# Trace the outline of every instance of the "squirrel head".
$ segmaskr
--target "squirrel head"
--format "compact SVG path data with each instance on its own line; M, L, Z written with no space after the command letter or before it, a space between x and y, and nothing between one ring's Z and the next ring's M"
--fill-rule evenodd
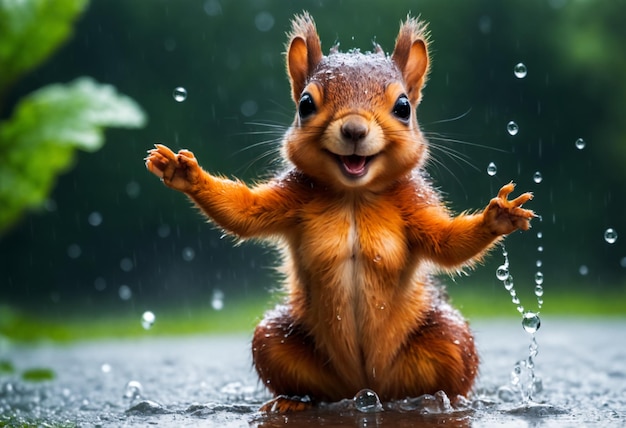
M366 187L371 190L381 190L423 164L427 156L426 143L418 127L415 113L428 72L429 63L425 25L410 16L401 26L392 55L388 57L377 44L373 53L362 53L356 50L343 53L334 47L327 56L322 55L321 44L313 19L307 12L294 18L287 48L287 70L297 111L294 122L285 136L284 147L286 157L303 173L329 186L340 189L356 189Z

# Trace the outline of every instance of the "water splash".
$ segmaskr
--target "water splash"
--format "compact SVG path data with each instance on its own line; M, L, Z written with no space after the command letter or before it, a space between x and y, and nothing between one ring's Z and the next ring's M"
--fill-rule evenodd
M537 299L538 310L536 312L525 309L517 295L510 269L508 253L502 243L502 251L505 262L496 269L496 276L503 284L505 289L509 292L512 301L516 306L517 311L522 315L522 327L531 337L528 356L523 360L518 361L514 366L510 376L510 387L502 387L498 394L503 401L514 401L514 397L519 397L522 403L527 404L533 402L533 395L541 389L541 380L535 376L535 365L534 360L538 352L538 346L535 335L541 325L541 320L539 316L539 311L543 304L543 288L544 276L542 272L537 271L534 278L535 286L534 292ZM536 238L541 239L543 234L539 231ZM539 259L536 264L541 264Z

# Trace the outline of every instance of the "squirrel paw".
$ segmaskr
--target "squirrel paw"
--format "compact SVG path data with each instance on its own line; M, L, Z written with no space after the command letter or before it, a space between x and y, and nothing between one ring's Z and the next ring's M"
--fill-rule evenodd
M187 150L181 150L176 154L166 146L159 144L155 144L155 148L148 151L148 155L145 159L146 168L161 179L166 186L182 192L190 191L197 183L200 176L201 170L193 153Z
M496 197L492 199L483 213L484 219L487 226L494 234L501 235L505 235L519 229L524 231L530 229L530 219L537 216L533 211L521 208L522 205L533 198L533 194L529 192L523 194L512 200L507 199L508 195L514 190L515 184L512 182L501 188Z
M291 397L284 395L280 395L262 405L258 411L268 413L284 413L302 411L310 408L314 405L308 396L300 397Z

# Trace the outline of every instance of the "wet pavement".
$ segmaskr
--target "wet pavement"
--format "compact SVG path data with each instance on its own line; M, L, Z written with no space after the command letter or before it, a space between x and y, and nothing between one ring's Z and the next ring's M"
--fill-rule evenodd
M511 380L515 362L527 359L531 336L524 331L519 320L507 318L472 323L482 360L480 377L474 395L453 407L441 395L384 404L382 412L366 413L357 410L352 400L326 405L319 409L298 414L265 416L256 411L268 397L251 367L249 335L169 338L155 337L150 330L143 339L73 343L69 345L47 344L32 346L0 345L0 360L13 363L15 374L0 374L0 425L39 424L88 427L109 426L214 426L225 427L324 426L389 427L449 425L454 427L617 426L626 425L626 319L542 319L542 327L537 333L538 355L534 358L537 389L531 404L522 402L522 397ZM21 381L20 373L32 368L49 368L56 374L54 380L39 382ZM524 370L518 378L524 383Z

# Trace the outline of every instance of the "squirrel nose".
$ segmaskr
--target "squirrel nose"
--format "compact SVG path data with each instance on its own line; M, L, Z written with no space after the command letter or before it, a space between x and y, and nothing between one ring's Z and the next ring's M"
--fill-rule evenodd
M355 143L357 143L364 139L367 135L369 131L368 125L364 119L358 116L347 119L341 126L341 133L345 140Z

